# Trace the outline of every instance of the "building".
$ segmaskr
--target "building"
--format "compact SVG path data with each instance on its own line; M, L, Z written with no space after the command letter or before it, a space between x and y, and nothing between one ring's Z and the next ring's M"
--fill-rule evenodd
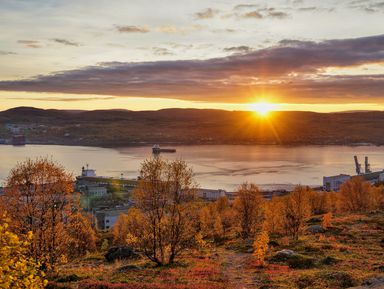
M105 186L93 185L86 185L84 188L83 193L88 196L91 197L101 197L106 195L107 193L107 189Z
M216 190L212 189L198 189L197 192L197 197L201 198L208 201L214 201L220 198L221 197L226 197L227 193L225 190L219 189Z
M338 174L340 175L325 177L323 177L323 190L326 191L338 191L341 185L342 184L346 181L352 178L351 177L350 175L342 174Z
M365 173L358 175L352 176L344 174L336 175L338 176L323 177L323 190L326 191L335 191L335 192L339 191L341 185L346 181L352 178L353 177L360 177L365 181L369 182L373 185L384 181L384 170L382 171L381 171Z
M129 207L130 206L125 206L121 207L111 208L99 209L95 210L94 215L96 219L97 228L101 230L108 230L112 228L121 214L127 214Z

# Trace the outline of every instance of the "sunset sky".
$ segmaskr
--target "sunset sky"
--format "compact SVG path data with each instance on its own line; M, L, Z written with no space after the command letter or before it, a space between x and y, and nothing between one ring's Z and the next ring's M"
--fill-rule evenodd
M252 110L252 103L262 101L275 103L276 110L308 110L321 112L351 110L384 110L384 0L335 0L309 1L305 0L257 1L136 0L80 0L1 0L0 5L0 110L21 106L68 109L102 109L117 108L135 110L151 110L171 107L212 108L235 110Z

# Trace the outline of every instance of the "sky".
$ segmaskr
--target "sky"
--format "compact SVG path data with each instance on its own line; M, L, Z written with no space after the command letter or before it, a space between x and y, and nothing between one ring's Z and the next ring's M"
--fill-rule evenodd
M106 109L153 110L172 107L189 108L215 108L231 110L249 110L257 102L273 102L276 110L306 110L322 112L353 110L384 110L384 0L378 0L307 0L255 1L233 0L200 1L192 0L80 0L0 0L0 110L21 106L66 109Z

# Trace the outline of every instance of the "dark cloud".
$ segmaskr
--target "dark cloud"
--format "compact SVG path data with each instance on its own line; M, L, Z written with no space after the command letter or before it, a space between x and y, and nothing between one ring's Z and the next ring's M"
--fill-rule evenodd
M244 46L227 47L223 49L225 52L238 53L247 53L253 50L252 49L252 48L248 46L246 46L242 45Z
M204 10L199 12L195 13L195 17L198 19L207 19L212 18L219 13L219 11L215 9L211 8L208 8Z
M123 33L148 33L150 31L149 29L145 27L135 26L132 25L124 26L117 25L115 26L118 32Z
M80 46L80 44L79 43L67 40L67 39L56 38L51 40L57 43L69 46Z
M323 75L326 67L351 67L359 65L384 62L384 35L349 39L331 40L319 42L291 40L285 40L272 47L224 57L204 60L186 60L143 62L113 62L40 76L31 79L0 82L0 90L17 91L51 92L124 96L162 97L204 101L239 102L249 101L248 96L260 93L271 93L289 101L296 99L303 101L338 99L336 98L355 100L365 98L384 98L384 75L363 75L351 76Z
M40 42L39 41L31 40L18 40L17 42L24 45L25 47L32 48L40 48L42 47Z

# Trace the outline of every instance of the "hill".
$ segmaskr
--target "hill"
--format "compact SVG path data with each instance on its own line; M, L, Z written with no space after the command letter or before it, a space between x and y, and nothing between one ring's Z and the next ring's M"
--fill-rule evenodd
M384 126L384 112L375 111L365 112L331 113L297 112L274 112L267 118L258 117L254 112L201 109L167 109L152 111L106 110L84 111L46 110L27 107L20 107L0 112L0 138L11 138L10 127L18 127L26 135L28 143L99 146L113 147L118 146L143 145L156 143L180 145L195 144L268 144L301 145L311 144L322 145L332 144L351 145L366 143L378 145L384 144L384 136L381 131Z

